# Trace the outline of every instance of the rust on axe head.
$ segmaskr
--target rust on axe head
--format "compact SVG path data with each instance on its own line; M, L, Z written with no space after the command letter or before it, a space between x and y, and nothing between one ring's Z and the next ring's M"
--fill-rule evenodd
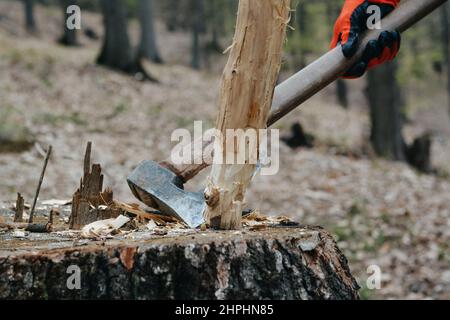
M203 212L205 208L205 202L203 192L190 192L183 190L183 184L180 178L175 175L174 173L155 162L146 160L140 163L127 179L127 181L135 197L144 203L150 206L157 205L159 210L164 214L172 216L186 223L189 227L194 228L198 227L204 222L203 217Z

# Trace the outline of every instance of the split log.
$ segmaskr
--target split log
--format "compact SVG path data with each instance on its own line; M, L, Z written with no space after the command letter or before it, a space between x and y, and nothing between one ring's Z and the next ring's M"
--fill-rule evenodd
M205 194L207 205L205 212L205 221L213 226L219 226L223 229L235 229L240 228L245 192L255 171L257 161L251 161L251 158L259 158L258 144L253 148L244 140L226 136L227 129L243 129L243 136L256 130L266 128L274 91L281 64L282 51L286 33L286 27L289 20L289 0L240 0L235 36L228 61L223 74L219 100L219 113L215 127L223 134L222 153L215 152L214 161ZM226 159L234 158L235 154L244 155L245 159L242 163L228 164Z
M358 286L349 269L345 258L330 235L321 228L269 228L263 231L234 233L223 231L213 231L177 236L168 236L142 241L110 241L74 248L72 240L64 244L58 241L58 249L37 249L34 243L21 240L21 251L0 249L0 299L229 299L358 299ZM70 290L67 286L69 278L74 275L72 265L80 268L80 290Z
M113 195L113 191L108 188L102 192L103 186L103 176L100 164L93 164L91 168L91 154L92 144L90 141L87 145L84 161L84 174L81 180L79 189L74 193L72 201L72 212L69 223L71 229L81 229L83 226L99 220L115 218L120 215L121 211L120 209L114 206Z

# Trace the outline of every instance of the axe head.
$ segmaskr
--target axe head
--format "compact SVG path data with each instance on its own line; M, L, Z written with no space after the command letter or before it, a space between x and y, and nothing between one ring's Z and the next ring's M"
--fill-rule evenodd
M194 228L198 227L204 222L203 215L205 204L204 196L202 192L190 192L183 190L183 184L180 178L168 169L164 168L154 161L142 161L127 179L128 184L136 198L151 207L156 204L161 212L166 215L173 216L186 223L189 227Z

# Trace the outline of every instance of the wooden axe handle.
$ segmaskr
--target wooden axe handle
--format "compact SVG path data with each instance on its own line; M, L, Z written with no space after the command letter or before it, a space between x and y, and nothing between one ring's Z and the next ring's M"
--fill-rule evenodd
M268 126L272 125L327 86L336 80L347 70L360 59L367 43L373 39L377 39L380 33L385 30L397 30L402 33L418 22L448 0L404 0L397 9L383 19L381 23L382 28L378 30L372 30L368 32L361 42L358 52L350 59L345 58L339 46L328 52L282 83L275 88L271 113L268 119ZM206 142L198 140L195 143L184 147L190 149L194 157L194 164L175 164L169 159L160 163L161 165L169 169L179 176L185 183L194 177L201 171L212 163L212 156L211 152L202 152L212 145L210 140ZM194 147L197 142L202 148Z

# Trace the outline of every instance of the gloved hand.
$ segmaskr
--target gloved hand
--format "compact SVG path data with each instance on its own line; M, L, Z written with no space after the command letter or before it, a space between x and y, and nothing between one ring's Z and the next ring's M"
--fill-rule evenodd
M375 5L381 10L381 19L396 8L401 0L346 0L343 8L334 28L334 36L330 46L333 48L340 44L342 45L342 50L345 57L350 58L357 52L358 46L363 34L368 28L368 20L374 12L367 13L368 6ZM380 34L379 39L370 41L366 47L363 56L361 60L350 68L343 76L345 78L356 78L360 77L369 69L375 66L394 59L400 48L401 37L399 31L385 31Z

